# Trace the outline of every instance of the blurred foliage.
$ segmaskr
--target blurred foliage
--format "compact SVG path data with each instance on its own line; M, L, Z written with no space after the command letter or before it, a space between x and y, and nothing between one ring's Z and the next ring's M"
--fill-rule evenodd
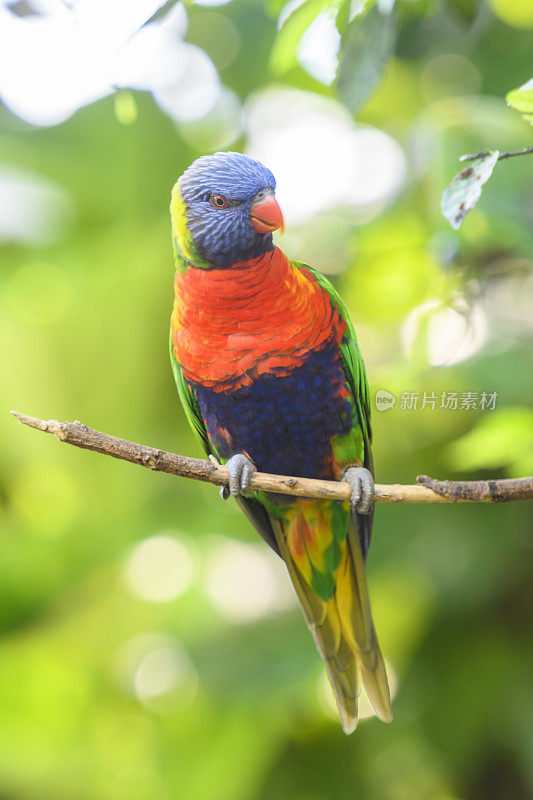
M366 100L380 83L385 68L393 52L396 38L396 22L392 13L381 13L377 6L367 10L350 21L343 32L337 83L340 96L352 112L357 113Z
M40 177L59 189L68 208L58 234L49 242L5 236L0 252L1 437L0 470L0 796L6 800L171 800L344 800L355 795L370 800L525 800L533 795L531 510L525 503L496 506L378 507L368 569L377 629L397 682L393 725L365 719L352 737L344 737L324 691L320 662L281 570L231 503L221 503L215 488L150 472L64 446L12 422L7 409L74 420L135 440L199 456L178 404L166 353L173 273L167 210L170 186L191 160L210 147L246 148L248 131L239 128L221 145L226 116L175 125L146 93L125 91L83 108L59 126L38 129L1 110L0 166ZM531 126L505 108L503 96L531 75L531 3L527 0L399 0L392 12L398 19L397 47L377 90L357 114L358 123L379 128L398 142L408 161L402 188L382 204L331 209L299 225L285 248L333 274L354 318L373 390L436 394L436 407L374 411L376 472L379 482L411 482L419 472L454 479L515 476L531 470L533 377L531 366L533 203L529 159L512 159L491 178L491 188L456 232L440 214L440 195L456 171L458 155L492 145L509 150L523 147ZM237 0L217 8L188 6L188 38L211 56L225 85L245 102L272 84L336 98L336 89L307 74L295 56L299 39L326 4L307 0L277 32L280 1ZM440 408L440 396L450 393L497 393L496 410ZM364 83L369 75L345 56L344 70ZM358 21L344 12L345 31ZM328 258L327 237L340 260Z

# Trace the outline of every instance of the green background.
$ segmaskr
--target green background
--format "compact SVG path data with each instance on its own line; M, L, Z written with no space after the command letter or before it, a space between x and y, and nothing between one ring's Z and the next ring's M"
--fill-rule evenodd
M65 187L73 201L73 216L64 237L49 246L4 242L0 248L0 799L133 800L182 798L194 800L467 800L525 799L533 795L532 513L529 504L377 507L368 571L376 625L397 685L392 726L364 718L354 736L344 737L323 689L321 664L299 612L287 599L283 576L231 501L223 504L214 487L140 469L57 443L52 438L21 427L7 415L10 407L46 418L73 419L129 439L195 456L201 454L178 405L166 352L173 276L168 214L169 191L178 173L200 154L145 93L133 93L137 118L123 125L113 96L81 109L62 125L35 130L1 110L0 165L16 165ZM373 393L380 388L393 392L498 392L496 410L395 409L374 415L376 480L383 483L411 483L419 473L454 479L531 475L533 434L531 347L532 163L525 157L498 164L479 202L456 233L440 215L440 195L458 169L458 156L486 148L512 149L530 145L532 128L504 103L504 93L531 78L531 26L527 4L496 2L491 7L465 2L401 2L398 45L380 87L357 117L395 137L408 156L408 177L397 200L367 224L350 223L342 270L333 276L356 323ZM189 7L189 38L220 59L215 12L233 21L241 47L220 76L242 99L273 82L336 97L295 64L273 75L269 57L276 34L276 4L238 0L216 9ZM143 552L135 547L157 535L178 543L190 568L176 597L164 602L146 600L132 576ZM453 306L471 327L474 306L484 313L489 332L470 357L453 365L429 366L430 315ZM265 571L282 599L247 617L248 595L253 607L254 581L239 587L243 615L217 599L221 581L238 582L230 562ZM462 56L471 71L447 69L430 67L442 55ZM417 307L415 334L407 353L399 331ZM321 219L321 240L334 240L335 213ZM304 242L316 229L313 219L303 226ZM326 256L312 265L328 268Z

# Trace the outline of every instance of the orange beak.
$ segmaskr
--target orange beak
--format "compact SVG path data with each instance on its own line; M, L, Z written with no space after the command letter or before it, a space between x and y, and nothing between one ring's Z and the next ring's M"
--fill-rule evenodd
M284 222L281 210L273 194L269 194L266 198L253 205L250 210L250 219L255 230L259 233L266 233L280 229L283 234L284 228Z

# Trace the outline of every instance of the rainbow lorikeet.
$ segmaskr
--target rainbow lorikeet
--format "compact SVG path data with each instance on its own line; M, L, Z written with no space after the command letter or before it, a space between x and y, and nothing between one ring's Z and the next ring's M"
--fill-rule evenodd
M171 193L172 236L176 262L175 297L171 321L170 352L178 393L190 423L206 451L228 466L230 492L263 539L284 560L307 622L326 667L345 732L353 732L358 721L358 699L362 683L376 714L385 721L391 721L390 696L386 670L372 621L364 565L371 537L373 487L369 393L364 365L352 324L339 294L324 276L309 266L290 259L273 243L272 232L283 227L283 216L274 195L276 183L270 170L246 155L229 152L198 158L178 180ZM254 469L269 473L348 481L352 490L352 503L307 499L248 491Z

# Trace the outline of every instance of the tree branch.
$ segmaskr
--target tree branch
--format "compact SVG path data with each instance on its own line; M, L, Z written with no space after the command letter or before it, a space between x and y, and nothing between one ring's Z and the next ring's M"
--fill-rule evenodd
M120 459L154 470L211 483L219 486L228 484L228 471L225 467L215 462L186 457L155 448L145 446L90 429L78 421L72 423L55 420L43 420L11 410L12 415L22 424L55 435L60 441ZM533 477L485 481L462 482L440 481L424 476L419 476L417 485L386 485L376 484L374 500L378 502L395 503L503 502L529 499L533 498ZM351 498L348 483L257 473L252 476L251 489L310 498L344 500Z
M528 147L521 150L512 152L507 152L499 153L497 161L504 160L513 157L533 153L533 147ZM487 157L490 153L486 151L482 151L474 154L468 154L462 155L459 159L460 162L469 161Z

